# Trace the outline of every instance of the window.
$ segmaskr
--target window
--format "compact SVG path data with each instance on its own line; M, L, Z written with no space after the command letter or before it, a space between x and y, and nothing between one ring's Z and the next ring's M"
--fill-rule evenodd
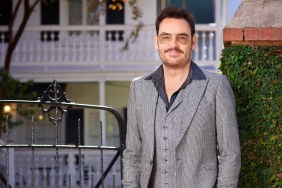
M42 2L41 5L41 24L44 25L59 25L59 1L57 1L47 0L46 2ZM46 42L54 41L58 41L59 39L59 31L42 31L41 34L41 41L48 41Z
M202 1L196 0L158 0L158 10L159 12L162 7L171 6L180 7L185 8L190 11L192 12L195 17L196 21L197 24L201 24L214 23L215 21L215 1L213 0L200 0Z
M124 2L123 1L119 1L119 3L123 8L119 9L114 9L108 8L115 3L115 0L107 0L106 9L106 24L124 24ZM123 41L123 31L107 31L106 34L106 40L115 41Z
M97 0L69 0L69 8L68 6L69 12L69 18L68 16L69 25L98 25L99 23L99 1Z
M10 0L0 0L0 26L7 26L9 23L11 19L12 15L12 1ZM9 39L8 36L8 32L6 31L0 31L0 43L4 43L3 42L7 43Z
M69 0L68 3L68 21L69 25L98 25L99 23L99 1L97 0ZM74 35L75 36L81 35L82 34L81 31L70 31L69 34L70 36ZM89 31L92 36L94 34L93 31Z

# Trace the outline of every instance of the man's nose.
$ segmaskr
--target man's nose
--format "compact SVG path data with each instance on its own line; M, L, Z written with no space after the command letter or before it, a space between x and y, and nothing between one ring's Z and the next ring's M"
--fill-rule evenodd
M178 42L176 37L172 37L172 39L170 43L171 46L178 46Z

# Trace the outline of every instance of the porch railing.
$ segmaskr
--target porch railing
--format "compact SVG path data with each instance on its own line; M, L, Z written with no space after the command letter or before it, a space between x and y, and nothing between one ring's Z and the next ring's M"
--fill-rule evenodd
M5 132L4 137L5 143L0 143L0 164L2 168L0 170L0 186L9 187L31 188L44 187L49 188L70 187L121 187L122 173L122 152L125 147L125 125L122 118L118 112L112 108L106 106L102 106L83 104L79 104L72 102L65 98L65 94L55 80L47 89L42 97L35 101L15 100L0 100L0 106L13 103L24 105L37 105L44 113L48 118L50 122L50 126L55 126L55 131L53 132L55 136L51 143L38 144L36 141L37 132L36 131L36 121L33 115L31 122L31 141L29 144L23 143L17 143L13 144L9 143L9 135L11 123L9 116L6 116L4 124ZM75 109L77 108L87 108L106 111L113 115L116 119L117 124L119 131L119 143L116 143L116 146L108 146L104 145L102 134L104 127L101 122L91 122L92 126L99 125L97 130L100 134L100 141L95 145L83 145L81 135L82 130L81 120L77 119L75 123L77 127L77 138L73 138L77 141L77 144L60 144L59 139L59 132L63 117L67 114L70 109Z
M104 26L51 26L27 27L16 48L13 57L12 67L19 71L31 70L38 71L38 67L45 67L44 71L52 71L56 66L56 70L83 70L94 69L100 71L106 71L141 70L159 64L159 58L154 46L154 41L155 27L152 25L144 25L134 43L129 42L129 50L123 50L126 41L134 29L134 26L122 25L106 25ZM217 53L220 49L216 49L216 25L198 24L196 28L197 46L192 58L201 66L208 66L212 67L216 66L215 61L218 60ZM3 63L8 41L7 27L0 27L0 61Z

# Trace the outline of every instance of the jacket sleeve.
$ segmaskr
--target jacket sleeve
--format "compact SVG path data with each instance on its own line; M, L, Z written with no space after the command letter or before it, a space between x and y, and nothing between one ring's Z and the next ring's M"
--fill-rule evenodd
M140 187L139 177L140 175L140 165L141 145L141 141L139 132L138 127L138 123L136 120L136 106L135 108L136 103L135 99L134 80L131 84L130 89L130 93L128 103L128 114L127 123L126 144L126 148L123 153L123 178L122 183L123 181L123 187L128 188L135 188Z
M218 150L219 148L219 157L218 172L217 187L229 187L236 188L238 183L239 176L241 165L240 145L239 138L237 120L235 106L235 100L233 92L231 87L226 77L227 76L222 76L219 82L216 97L216 119Z

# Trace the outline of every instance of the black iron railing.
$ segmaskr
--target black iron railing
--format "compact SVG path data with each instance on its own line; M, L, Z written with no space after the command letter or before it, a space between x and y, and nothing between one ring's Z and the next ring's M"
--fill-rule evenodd
M48 118L52 125L55 126L55 144L37 144L35 140L36 133L35 132L36 122L32 115L31 122L31 144L25 144L21 143L15 144L8 143L9 139L9 116L4 117L5 121L2 123L5 127L5 144L0 145L0 149L4 154L1 156L5 158L5 172L0 173L0 183L6 187L11 187L10 182L10 177L18 178L15 184L15 187L30 187L34 188L39 186L42 187L85 187L83 180L88 182L87 187L106 187L105 180L116 163L119 162L119 175L113 172L111 179L111 187L121 187L122 171L122 152L125 147L125 124L120 114L114 109L110 107L104 106L85 104L77 104L67 99L64 92L56 81L52 83L38 100L34 101L20 100L0 100L0 104L8 104L12 103L19 104L37 105ZM77 131L78 133L77 144L73 145L68 144L66 145L59 144L59 127L61 126L63 119L68 113L68 111L75 108L83 109L87 108L105 111L111 113L115 118L117 122L119 133L119 141L118 146L104 146L104 142L102 134L103 130L102 121L98 122L99 126L100 138L98 145L82 145L81 134L81 120L77 118ZM8 165L15 163L17 155L14 154L19 150L28 152L29 167L21 168L22 173L17 170L10 172L11 167ZM54 152L54 159L49 159L55 164L50 167L43 169L39 168L38 161L42 161L38 155L38 150L50 151L50 153ZM66 161L63 154L68 151L76 151L74 156L72 162L76 162L76 173L74 178L73 172L65 172L68 170L74 170L64 166L70 165L71 161ZM92 167L86 163L85 158L87 154L92 155L93 158L99 158L95 160L100 169ZM105 152L108 152L111 151L111 160L109 161L109 155L107 155L107 164L105 161ZM94 173L100 174L100 178L94 179ZM27 181L23 176L29 176ZM45 156L43 160L47 161L47 156ZM10 157L13 152L14 158ZM116 177L120 177L118 182ZM54 181L50 180L50 176ZM19 167L15 166L16 170ZM38 177L41 177L39 182Z

